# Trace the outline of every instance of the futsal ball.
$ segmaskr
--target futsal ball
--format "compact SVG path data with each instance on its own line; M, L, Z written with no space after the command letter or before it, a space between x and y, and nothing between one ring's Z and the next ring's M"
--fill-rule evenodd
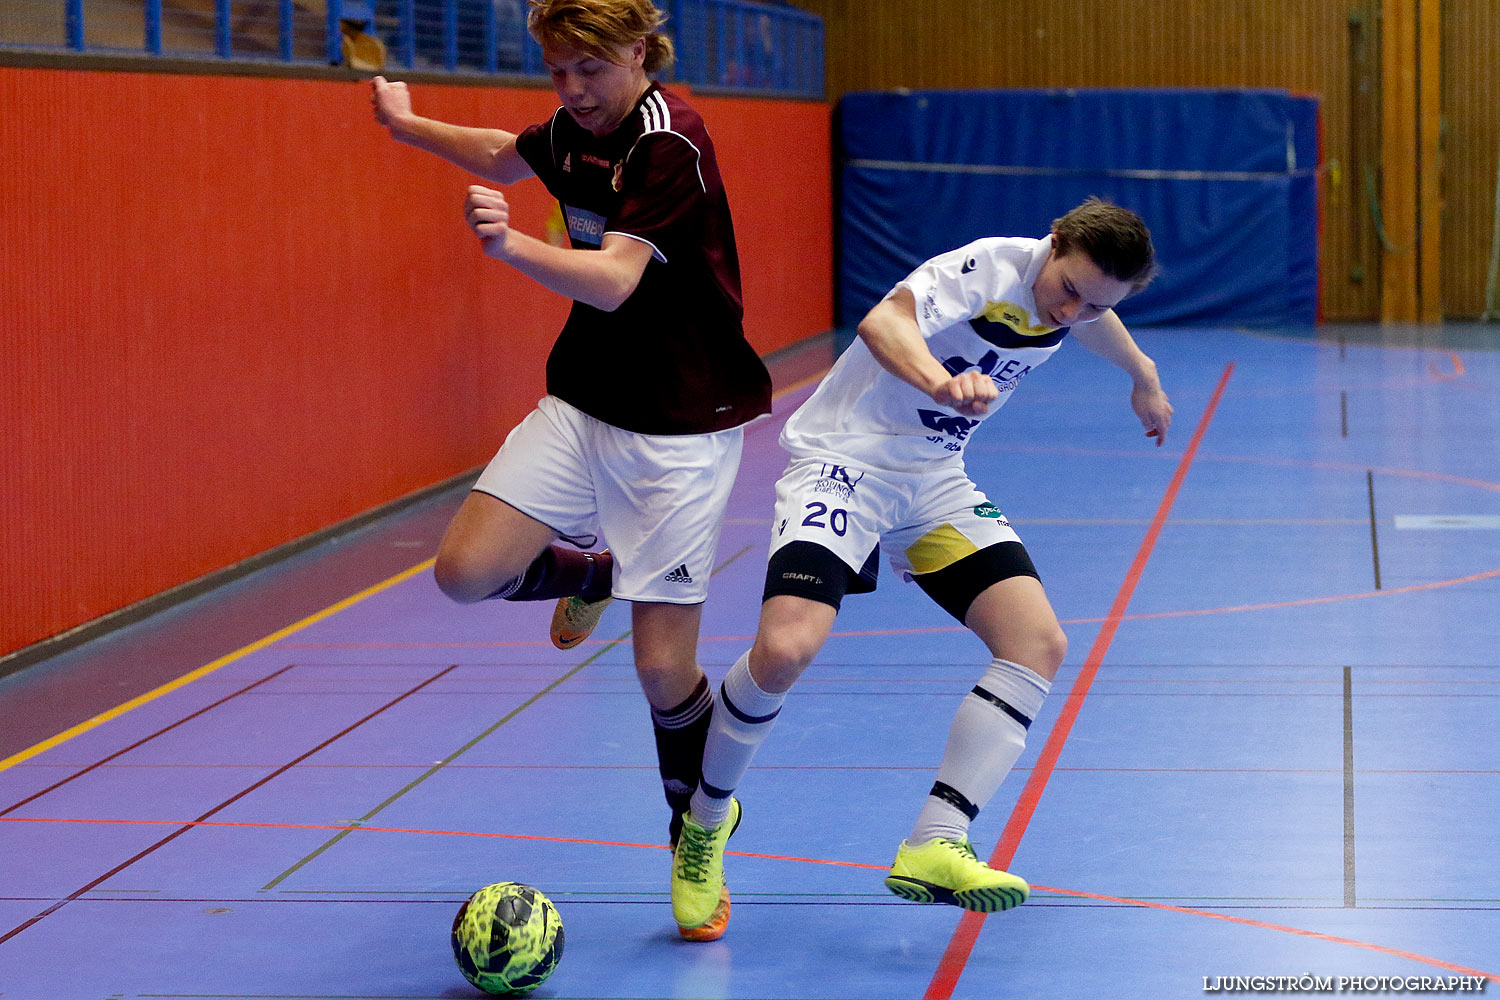
M564 931L558 912L548 898L531 886L510 882L489 885L475 892L458 911L451 930L451 945L457 964L468 981L485 992L499 996L522 996L537 987L551 975L561 958L564 946Z

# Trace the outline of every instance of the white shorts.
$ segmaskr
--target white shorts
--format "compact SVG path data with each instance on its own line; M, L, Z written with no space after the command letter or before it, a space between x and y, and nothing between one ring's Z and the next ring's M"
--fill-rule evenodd
M624 600L655 603L694 604L705 601L724 513L742 455L743 427L699 435L647 435L626 431L595 419L556 397L547 396L511 433L472 488L495 497L552 528L560 537L582 548L608 547L614 557L613 596Z
M946 465L916 473L900 473L833 464L819 459L794 459L777 483L771 553L792 541L810 541L834 553L857 575L880 543L884 545L892 569L905 579L938 571L992 544L1021 541L1003 514L967 477L960 465Z

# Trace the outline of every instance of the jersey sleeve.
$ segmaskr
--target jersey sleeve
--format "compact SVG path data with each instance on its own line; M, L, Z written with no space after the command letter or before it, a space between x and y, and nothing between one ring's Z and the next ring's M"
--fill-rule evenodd
M930 338L937 331L974 318L982 313L990 299L991 291L1004 282L1000 271L1005 265L997 259L984 242L980 240L929 259L896 285L888 295L904 288L913 295L918 325L924 337Z
M644 134L625 162L621 176L621 205L607 222L606 232L618 232L650 243L661 260L669 259L674 250L674 234L679 240L686 233L696 232L696 227L683 225L695 214L702 212L706 201L706 188L700 168L701 152L687 139L678 133L660 132Z
M558 169L554 159L551 137L551 130L553 122L549 121L529 126L517 135L515 142L516 151L544 184L550 185Z

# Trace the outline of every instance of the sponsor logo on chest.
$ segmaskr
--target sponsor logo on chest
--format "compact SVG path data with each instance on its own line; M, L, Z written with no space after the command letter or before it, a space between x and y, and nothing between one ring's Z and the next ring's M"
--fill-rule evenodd
M574 241L594 246L601 246L606 222L605 218L601 215L569 205L564 207L569 235Z

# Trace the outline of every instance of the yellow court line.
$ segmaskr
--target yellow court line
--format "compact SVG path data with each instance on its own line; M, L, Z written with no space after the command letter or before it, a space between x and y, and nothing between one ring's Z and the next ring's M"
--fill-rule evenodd
M142 695L93 717L67 730L0 761L0 771L4 771L132 710L197 680L234 661L268 646L334 614L432 567L436 559L429 559L388 579L214 661ZM774 395L778 398L803 387L823 377L825 370L782 389Z
M230 663L270 645L432 567L435 560L429 559L421 563L222 657L153 690L97 715L29 748L0 761L0 772L70 740L92 729L199 679Z

